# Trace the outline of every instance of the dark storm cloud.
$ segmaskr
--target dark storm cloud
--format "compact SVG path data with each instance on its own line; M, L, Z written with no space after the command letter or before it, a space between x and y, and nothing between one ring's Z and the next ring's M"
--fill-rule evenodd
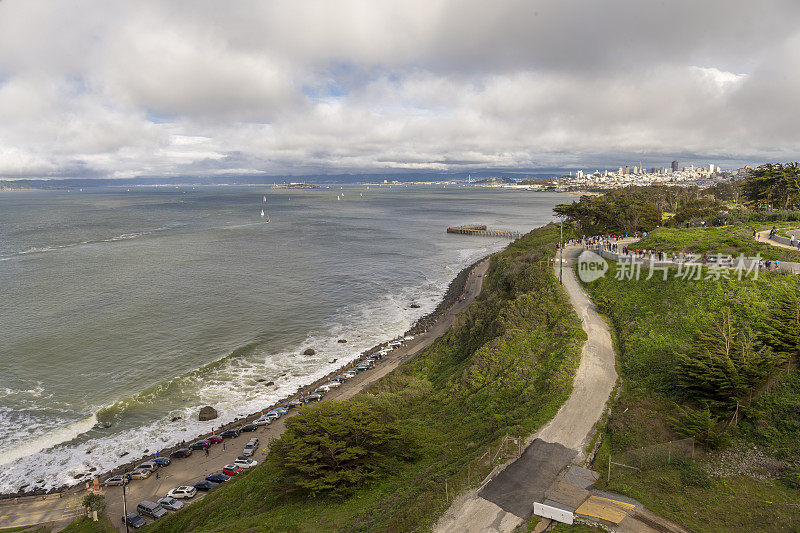
M800 3L787 1L505 1L401 1L152 2L120 3L81 1L59 3L13 0L0 3L0 175L108 175L341 171L617 166L627 160L667 161L674 157L740 162L797 158L800 135L795 123L800 77Z

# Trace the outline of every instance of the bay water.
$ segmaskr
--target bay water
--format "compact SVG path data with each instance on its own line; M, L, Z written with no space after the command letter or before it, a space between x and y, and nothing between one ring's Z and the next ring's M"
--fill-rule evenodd
M508 244L507 240L446 234L446 226L472 224L526 231L553 220L552 207L567 200L561 194L443 185L340 185L317 189L270 189L266 187L150 187L0 192L0 435L0 493L71 484L150 452L192 438L214 427L263 408L358 356L361 351L404 333L420 316L433 311L457 271ZM202 405L213 405L221 416L215 421L199 422L196 415ZM301 355L307 347L317 351L313 356Z

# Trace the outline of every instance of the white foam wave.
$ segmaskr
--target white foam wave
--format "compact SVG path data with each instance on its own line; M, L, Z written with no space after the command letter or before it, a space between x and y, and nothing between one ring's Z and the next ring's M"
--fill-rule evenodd
M97 423L97 419L94 414L85 419L68 425L26 442L19 446L0 452L0 465L8 464L21 458L29 456L50 448L59 444L72 440L79 435L88 431Z
M87 245L94 244L122 241L134 239L170 229L170 227L166 227L157 228L153 230L129 233L125 233L115 236L103 239L91 240L86 240L78 242L56 245L40 247L32 247L26 250L13 253L9 255L0 258L0 260L5 261L18 257L35 254L39 254Z

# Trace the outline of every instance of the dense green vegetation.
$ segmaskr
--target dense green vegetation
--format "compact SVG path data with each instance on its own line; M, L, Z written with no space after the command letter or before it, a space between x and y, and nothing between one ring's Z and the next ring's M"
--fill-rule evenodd
M616 268L613 264L607 276L587 285L594 300L612 324L620 359L621 388L603 429L603 443L594 467L604 469L609 453L616 454L635 448L692 435L709 449L732 445L757 446L773 457L785 461L781 475L785 482L738 478L707 479L686 473L698 465L674 465L653 471L614 477L608 487L637 499L656 512L699 531L741 531L764 530L763 518L773 512L781 520L773 522L774 530L785 530L798 523L798 509L788 505L772 511L766 501L798 501L800 492L791 485L800 452L800 377L795 365L800 337L800 279L790 275L761 273L757 279L687 281L674 278L675 270L666 282L658 275L649 280L615 279ZM747 497L764 500L755 505Z
M756 240L753 236L753 230L759 231L770 229L774 224L754 223L750 224L739 224L716 227L669 228L665 227L654 229L644 238L629 247L635 250L647 250L662 251L669 254L688 253L700 254L717 253L728 254L737 257L742 254L748 257L759 255L766 260L775 260L800 262L800 251L773 246L765 242ZM782 223L793 228L800 227L800 223Z
M768 163L753 169L745 181L742 188L744 196L754 205L787 210L798 207L800 203L800 164L796 163L779 164Z
M792 211L800 206L800 163L776 164L770 163L751 170L750 174L743 180L719 183L706 189L695 187L670 187L658 185L611 190L599 196L585 195L575 202L556 206L555 212L566 217L567 221L575 223L579 234L585 235L608 234L619 234L649 231L662 226L682 227L701 226L718 226L730 223L790 221L800 221L800 212Z
M409 461L415 458L415 438L388 412L379 410L369 403L359 401L341 402L324 402L315 406L309 406L302 415L288 419L286 432L270 446L270 461L285 472L286 491L298 491L306 495L326 493L341 495L349 493L354 489L399 469L398 461Z
M551 261L559 227L551 225L535 230L492 257L481 297L457 318L453 327L429 348L370 387L356 399L319 408L304 408L290 424L290 434L272 450L270 460L178 513L149 527L155 531L403 531L430 528L449 504L443 484L454 479L491 444L508 434L527 435L551 418L569 394L585 335L564 291L556 282ZM355 455L379 467L359 470L361 482L344 490L317 484L320 478L351 475L353 468L341 471L318 456L322 439L317 429L334 419L338 428L324 444L340 451L353 448L352 429L342 418L356 410L389 423L388 433L374 437L391 451L399 441L412 440L414 446L396 457ZM291 442L305 450L312 469L310 478L296 468L302 457L292 457ZM399 420L403 428L392 427Z

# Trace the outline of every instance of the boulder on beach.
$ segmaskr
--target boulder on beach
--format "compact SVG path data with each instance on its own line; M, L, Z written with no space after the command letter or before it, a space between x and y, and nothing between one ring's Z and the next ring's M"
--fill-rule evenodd
M310 347L303 352L303 355L307 355L307 356L316 354L316 351Z
M347 343L347 340L345 339L340 339L336 342L341 343Z
M200 409L199 416L199 421L206 421L216 419L218 416L217 410L210 406L205 406Z

